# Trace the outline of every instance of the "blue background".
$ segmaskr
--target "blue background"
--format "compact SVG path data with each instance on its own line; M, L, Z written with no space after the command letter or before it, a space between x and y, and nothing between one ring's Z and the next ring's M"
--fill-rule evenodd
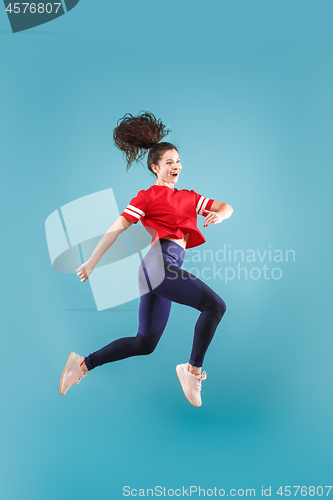
M159 485L174 489L194 485L204 488L257 488L272 486L272 497L280 485L332 485L332 365L331 286L332 76L332 4L328 1L265 1L254 0L190 2L82 1L70 13L35 29L12 35L4 7L0 12L1 69L0 98L2 253L2 326L1 497L7 500L99 499L122 498L122 487L149 488ZM49 214L66 203L112 186L121 212L136 193L156 182L145 166L135 163L127 173L121 152L112 145L112 130L126 111L136 115L143 108L151 111L173 130L166 139L179 147L183 169L176 188L194 189L205 196L233 205L232 219L202 229L204 218L198 216L198 224L206 238L205 248L215 251L227 244L234 249L295 249L296 262L282 263L283 277L279 280L206 281L227 302L227 312L206 355L204 369L210 373L203 385L203 407L196 409L185 400L175 373L175 365L188 361L197 311L174 303L167 328L156 351L151 356L132 358L98 368L63 398L58 394L61 373L71 350L86 355L120 336L137 335L138 300L98 313L88 283L82 284L76 276L57 273L51 267L43 226Z

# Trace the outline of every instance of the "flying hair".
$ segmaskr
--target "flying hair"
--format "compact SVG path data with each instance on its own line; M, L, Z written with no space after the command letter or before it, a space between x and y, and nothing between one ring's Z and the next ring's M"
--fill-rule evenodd
M164 126L161 120L157 120L153 114L146 110L134 118L133 114L127 113L117 122L117 126L113 132L113 137L116 147L125 153L127 163L126 170L128 170L133 162L142 159L149 149L148 160L147 158L148 169L156 175L151 168L152 164L158 164L163 153L168 150L174 149L178 151L174 145L166 142L159 142L171 131Z

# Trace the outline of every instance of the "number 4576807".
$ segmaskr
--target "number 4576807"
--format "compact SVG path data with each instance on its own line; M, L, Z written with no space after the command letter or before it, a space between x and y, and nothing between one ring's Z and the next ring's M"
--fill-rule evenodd
M55 10L56 14L62 4L60 3L45 3L47 4L41 3L13 3L13 8L10 2L6 9L7 12L12 13L26 13L27 11L30 13L51 13L54 6ZM20 9L22 5L22 10Z
M284 496L282 495L289 496L291 495L296 496L298 492L299 493L303 496L308 496L306 495L313 496L328 496L329 493L332 488L332 486L316 486L318 487L312 486L307 487L305 486L286 486L283 488L282 486L278 489L277 494ZM328 491L324 491L324 488L328 489L326 490ZM292 491L291 488L295 488Z

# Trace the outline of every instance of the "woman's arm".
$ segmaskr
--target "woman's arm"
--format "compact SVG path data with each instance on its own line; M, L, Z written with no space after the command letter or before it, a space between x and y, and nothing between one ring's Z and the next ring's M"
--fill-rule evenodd
M100 240L95 249L89 260L80 266L76 271L82 282L87 280L98 262L104 254L111 246L114 243L118 236L134 223L130 220L120 215L119 217Z
M226 219L230 218L233 212L233 209L229 204L220 202L216 200L214 200L208 213L208 214L205 219L204 226L205 227L206 227L212 223L219 223Z

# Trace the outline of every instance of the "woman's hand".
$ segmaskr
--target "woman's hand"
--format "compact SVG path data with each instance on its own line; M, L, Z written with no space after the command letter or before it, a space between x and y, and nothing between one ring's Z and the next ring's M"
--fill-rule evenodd
M86 281L89 277L94 269L95 266L89 261L88 261L83 264L77 269L76 268L77 274L82 282Z
M205 216L205 221L203 227L206 227L210 225L211 224L221 223L224 219L223 215L220 211L216 212L210 211L206 217Z

